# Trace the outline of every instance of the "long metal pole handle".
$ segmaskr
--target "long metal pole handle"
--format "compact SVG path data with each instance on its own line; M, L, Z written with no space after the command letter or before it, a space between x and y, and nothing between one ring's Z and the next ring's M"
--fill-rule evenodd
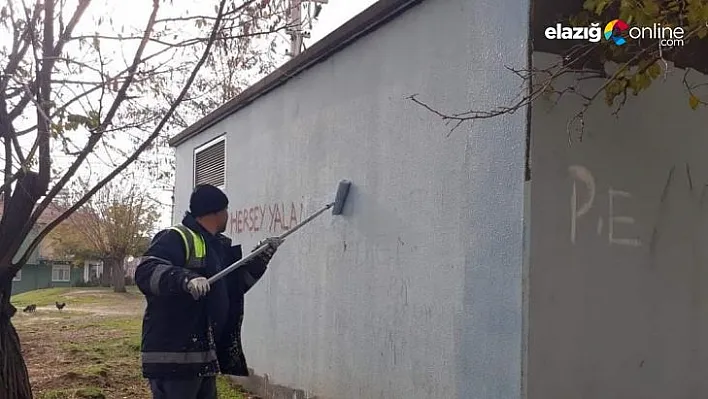
M240 267L260 254L270 246L267 243L262 245L245 257L234 263L208 279L209 284L212 284ZM332 207L335 203L330 203L307 218L278 237L279 239L283 240L290 235Z
M324 212L331 208L335 203L330 203L304 220L281 235L279 237L280 239L284 239L317 217Z

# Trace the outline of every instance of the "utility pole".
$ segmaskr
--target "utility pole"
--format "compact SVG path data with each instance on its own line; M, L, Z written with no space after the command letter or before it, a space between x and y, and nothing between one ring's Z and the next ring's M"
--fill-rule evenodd
M289 16L287 33L289 34L291 47L288 55L292 57L299 55L302 50L303 42L303 38L310 38L310 33L303 30L302 9L302 3L328 4L329 0L289 0L289 7L288 14Z

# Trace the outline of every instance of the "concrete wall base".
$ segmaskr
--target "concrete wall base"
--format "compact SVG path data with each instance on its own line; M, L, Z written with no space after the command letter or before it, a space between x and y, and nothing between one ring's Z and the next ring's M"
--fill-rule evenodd
M295 389L276 384L271 381L267 374L262 375L258 375L251 369L249 369L250 377L231 377L232 381L237 384L250 393L257 395L263 399L319 399L317 397L307 393L301 389Z

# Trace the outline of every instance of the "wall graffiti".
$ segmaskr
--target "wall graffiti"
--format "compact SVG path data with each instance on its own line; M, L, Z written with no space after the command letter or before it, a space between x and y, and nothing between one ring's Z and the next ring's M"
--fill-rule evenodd
M303 218L304 208L304 204L292 202L288 204L282 203L277 203L258 205L230 211L230 224L229 229L232 236L246 232L253 233L257 232L272 233L281 233L286 231L298 224Z
M597 190L595 179L590 170L583 166L577 165L571 165L568 170L573 182L570 201L571 215L570 240L574 245L577 240L577 228L580 221L589 217L588 214L595 205ZM619 237L615 228L620 224L631 225L635 224L635 220L632 216L619 215L618 208L621 203L632 199L631 193L609 187L607 191L608 197L608 204L606 217L607 223L607 235L609 244L636 247L643 245L639 238ZM598 236L602 236L605 229L605 218L598 216L596 231ZM580 183L587 193L581 201L578 189Z

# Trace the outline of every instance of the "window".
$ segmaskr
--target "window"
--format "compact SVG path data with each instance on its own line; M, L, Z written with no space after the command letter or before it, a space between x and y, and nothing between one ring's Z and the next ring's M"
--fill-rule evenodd
M194 150L194 185L203 184L210 184L222 188L225 186L225 137L222 136Z
M70 265L52 265L52 282L70 282Z
M102 265L99 263L90 262L89 264L88 262L88 281L93 281L98 280L100 276L101 278L102 272Z
M22 274L22 270L19 270L15 276L13 277L13 281L21 281Z

